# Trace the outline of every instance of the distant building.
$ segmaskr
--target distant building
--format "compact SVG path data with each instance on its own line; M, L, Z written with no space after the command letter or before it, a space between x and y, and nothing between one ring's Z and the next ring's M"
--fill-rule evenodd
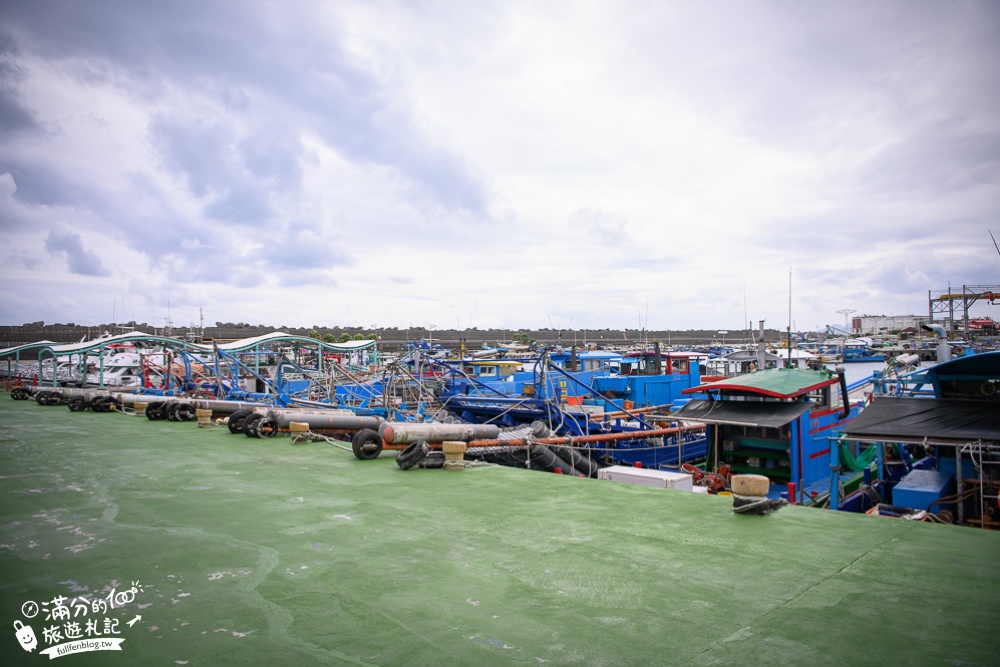
M909 315L891 316L877 315L865 315L852 318L852 334L875 335L908 329L919 331L921 324L929 322L930 318L926 316Z

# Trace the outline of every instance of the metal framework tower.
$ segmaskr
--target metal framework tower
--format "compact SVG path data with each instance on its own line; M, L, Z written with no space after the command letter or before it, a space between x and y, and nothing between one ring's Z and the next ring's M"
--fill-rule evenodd
M848 318L850 314L855 313L857 309L846 308L836 311L837 312L844 315L845 321L845 337L851 332L851 328L848 323Z
M972 305L981 300L987 301L992 305L1000 303L1000 285L963 285L961 292L953 292L950 286L947 291L929 291L929 316L932 323L935 319L935 313L947 313L947 317L938 318L949 322L949 329L955 331L956 310L962 324L963 336L969 337L969 311Z

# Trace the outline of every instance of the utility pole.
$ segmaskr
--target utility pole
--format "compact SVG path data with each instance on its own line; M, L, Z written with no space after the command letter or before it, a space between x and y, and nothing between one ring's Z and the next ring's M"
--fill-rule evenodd
M844 315L845 321L845 338L849 331L849 327L848 320L849 315L857 311L855 310L857 309L845 308L837 311L837 312Z

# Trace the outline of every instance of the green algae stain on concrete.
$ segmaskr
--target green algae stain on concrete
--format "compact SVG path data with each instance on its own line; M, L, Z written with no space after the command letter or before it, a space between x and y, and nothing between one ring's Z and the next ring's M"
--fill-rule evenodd
M287 439L255 440L188 423L154 422L118 414L76 413L0 398L0 569L0 610L12 624L25 601L89 596L140 581L144 591L115 612L124 641L119 652L93 652L65 658L77 665L190 664L402 665L879 664L991 664L998 645L983 629L997 625L1000 539L992 533L789 507L769 517L735 517L726 499L503 468L399 471L389 454L368 462L322 443L292 447ZM1 664L39 664L48 658L23 651L10 631L0 639Z

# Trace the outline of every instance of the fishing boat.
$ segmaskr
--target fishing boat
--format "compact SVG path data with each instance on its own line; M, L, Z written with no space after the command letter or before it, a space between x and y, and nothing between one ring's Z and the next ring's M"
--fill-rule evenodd
M731 473L748 473L764 475L771 481L770 496L798 504L821 504L830 493L832 475L830 470L832 437L858 414L861 405L849 403L844 375L824 370L778 368L761 370L684 389L684 394L704 396L687 402L671 416L680 421L706 423L709 446L705 468L726 477Z
M701 361L703 376L722 378L731 377L763 368L791 367L798 368L809 368L821 362L822 358L818 355L805 350L795 348L773 349L767 349L759 352L754 349L737 350L721 357L709 358Z
M669 415L671 407L684 401L681 391L699 383L698 361L707 355L690 352L662 352L655 346L653 351L633 351L622 355L611 352L572 354L558 363L538 362L517 393L504 393L495 385L490 386L480 382L462 384L464 391L449 391L442 394L442 408L461 421L476 424L498 424L512 429L526 427L558 437L569 436L584 447L587 459L597 461L598 467L621 464L661 468L704 459L706 445L703 433L680 430ZM550 461L549 469L567 467L557 461ZM481 369L491 362L481 362L474 367ZM491 460L504 461L502 455Z
M872 339L868 338L858 338L854 339L848 339L844 342L841 361L845 363L858 363L884 361L885 357L883 354L874 352L871 347L873 343Z
M858 455L874 462L877 476L869 486L871 503L859 505L860 499L848 493L832 499L832 506L857 509L882 515L915 517L920 519L1000 529L1000 351L966 355L896 376L881 379L875 383L876 392L859 417L844 427L843 438ZM841 466L835 461L835 475Z

